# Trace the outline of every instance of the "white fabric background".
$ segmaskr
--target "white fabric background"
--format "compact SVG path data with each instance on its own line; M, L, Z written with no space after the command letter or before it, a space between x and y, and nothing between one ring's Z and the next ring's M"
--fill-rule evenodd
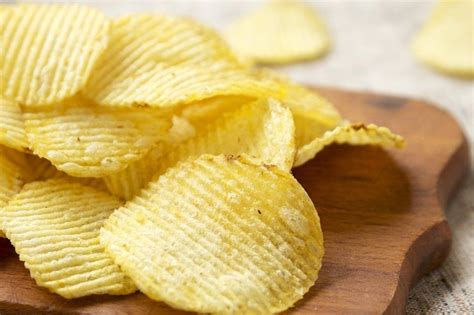
M433 5L433 1L385 1L381 0L335 1L326 1L311 2L326 22L330 31L333 44L332 50L325 58L312 62L288 66L280 68L294 79L303 83L326 85L396 94L427 99L445 108L455 116L464 128L470 141L472 154L474 134L473 108L474 104L474 82L455 79L441 75L419 64L413 57L409 49L410 41L428 15ZM472 170L464 185L447 210L447 214L453 233L453 247L450 255L442 267L423 279L411 292L406 312L413 314L474 314L474 176ZM222 29L238 16L259 5L260 1L102 1L82 1L77 2L98 6L111 16L135 12L164 12L169 14L191 16L218 29Z

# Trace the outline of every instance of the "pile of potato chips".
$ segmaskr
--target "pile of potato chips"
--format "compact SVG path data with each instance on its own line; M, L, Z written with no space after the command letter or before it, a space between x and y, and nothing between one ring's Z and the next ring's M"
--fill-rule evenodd
M383 127L350 123L344 120L333 106L314 92L270 70L250 68L241 62L215 31L188 19L154 15L130 15L112 20L93 8L73 5L20 5L0 7L1 48L0 145L0 227L12 244L37 284L66 298L75 298L93 294L125 295L139 290L151 298L179 309L205 313L248 313L263 314L284 311L300 299L316 281L324 250L319 218L311 200L291 173L293 167L302 165L331 143L367 144L401 147L404 140Z

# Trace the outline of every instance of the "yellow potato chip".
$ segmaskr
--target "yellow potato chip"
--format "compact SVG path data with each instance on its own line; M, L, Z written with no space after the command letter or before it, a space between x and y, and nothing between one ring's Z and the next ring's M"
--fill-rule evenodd
M8 205L0 211L3 219L3 226L6 234L14 246L21 259L38 285L46 288L66 298L75 298L95 294L110 294L117 295L133 293L136 289L130 278L125 275L105 251L99 240L99 230L114 209L120 207L121 203L115 198L105 193L86 186L62 180L52 180L35 182L25 185L21 191L11 199Z
M342 117L331 103L322 97L315 91L293 82L288 78L279 73L268 69L263 68L253 71L258 78L264 78L275 81L275 85L280 85L286 91L286 95L279 100L289 108L292 112L295 123L296 133L296 145L298 149L309 143L315 139L322 136L325 132L333 129L342 123Z
M173 149L160 162L162 171L191 156L198 156L205 153L212 154L239 154L243 153L256 158L263 163L270 165L275 165L286 171L290 171L293 161L295 152L294 133L294 125L290 111L282 106L278 101L271 99L253 101L238 108L234 111L228 112L214 122L201 129L198 135Z
M17 193L28 179L28 171L26 168L27 163L24 154L0 145L0 210L7 205L8 201ZM0 237L4 237L2 229L1 215L0 218Z
M158 170L164 155L173 147L160 141L154 148L153 148L141 159L130 163L125 170L109 175L103 178L109 192L118 197L124 200L130 200L150 181L157 170Z
M435 8L429 19L415 38L413 45L413 50L417 58L424 63L440 71L455 75L474 78L474 1L470 0L441 0Z
M100 240L112 257L135 282L141 291L151 298L162 301L176 308L203 313L232 314L266 314L283 311L300 299L316 281L323 254L323 238L317 213L308 195L291 174L274 167L254 164L247 159L228 156L214 156L204 155L197 159L180 163L154 182L135 199L113 213L101 230Z
M341 144L362 145L374 145L400 148L404 146L404 139L400 136L393 133L386 127L379 127L373 124L370 124L366 126L362 124L354 124L350 125L340 126L332 130L325 132L323 136L315 139L306 145L298 149L295 160L294 167L299 166L314 158L317 153L321 151L324 147L333 143Z
M84 86L97 60L106 48L108 40L109 23L105 16L97 10L89 7L74 5L42 5L22 4L11 8L8 12L8 16L0 22L2 47L0 85L2 94L25 105L42 105L55 103L75 94Z
M224 97L215 97L194 103L187 106L182 110L181 115L197 128L201 128L217 119L227 112L232 111L243 105L252 101L252 98L237 96L228 96Z
M169 132L168 138L168 142L177 144L191 138L195 136L196 131L193 125L185 118L178 116L173 116L172 121L172 126Z
M53 107L38 109L32 109L25 113L25 125L32 150L39 156L47 159L60 170L72 176L83 177L101 177L125 169L128 164L143 157L153 146L156 142L166 139L171 123L168 114L156 109L142 108L133 109L104 107L96 105L79 97L75 97Z
M8 100L1 96L0 97L0 144L4 145L23 152L29 152L29 146L25 130L21 109L19 105L15 102Z
M31 170L29 176L28 182L39 181L47 180L48 179L61 177L64 173L60 171L53 165L47 159L41 158L35 155L27 155L26 158L28 162L30 170Z
M128 200L139 192L152 178L160 175L178 162L193 156L198 156L202 154L238 154L245 153L268 165L275 165L285 171L290 171L293 164L295 154L294 131L294 124L289 110L281 106L279 102L270 99L255 101L247 104L234 111L228 112L210 124L204 125L202 129L198 129L196 136L176 146L160 147L141 160L131 164L125 171L110 175L104 178L109 190L115 195Z
M290 63L319 57L326 53L330 47L329 36L325 25L314 9L307 5L294 1L272 1L260 8L240 18L231 25L226 34L226 38L230 44L242 58L252 60L257 63L274 64Z
M242 95L254 97L276 96L282 93L269 82L257 80L248 73L218 35L213 31L189 19L142 15L131 15L114 21L111 31L110 44L88 83L84 93L99 104L115 106L132 106L143 105L163 107L185 104L219 95Z
M68 175L64 172L60 171L46 159L38 157L34 155L27 155L26 158L28 163L28 167L29 177L28 182L39 181L43 181L49 179L64 179L70 182L74 182L79 183L96 188L103 191L108 191L108 190L102 178L73 177Z

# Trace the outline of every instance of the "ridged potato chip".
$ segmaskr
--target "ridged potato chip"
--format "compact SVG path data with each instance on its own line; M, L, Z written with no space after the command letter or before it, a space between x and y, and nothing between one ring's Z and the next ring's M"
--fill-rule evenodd
M422 62L440 71L451 74L465 77L474 78L474 2L471 0L441 0L435 8L429 19L416 36L413 43L413 51L417 58Z
M321 96L315 91L293 82L290 79L279 73L265 68L261 68L252 72L259 78L263 78L274 81L275 85L283 86L281 88L286 91L286 95L279 100L289 108L292 112L295 123L296 133L296 145L298 149L309 143L315 139L322 136L327 131L331 130L340 125L343 121L341 116L332 104Z
M143 105L165 107L185 104L219 95L242 95L254 97L276 96L282 93L268 82L257 80L249 74L218 35L214 31L188 19L159 16L131 15L114 21L112 25L110 44L90 79L84 92L90 98L102 105L119 106L132 106Z
M153 148L141 159L130 163L125 170L104 177L103 179L109 192L118 197L124 200L130 200L151 180L153 176L158 170L164 155L173 147L162 142L159 143Z
M64 179L70 182L74 182L83 184L107 192L108 190L102 178L73 177L68 175L64 172L60 171L46 159L38 157L34 155L27 155L26 158L28 165L28 176L29 174L28 182L38 181L42 181L50 179Z
M293 164L295 154L294 131L294 124L289 110L285 108L276 100L270 99L255 101L242 106L236 110L228 112L210 124L201 126L204 128L198 129L196 136L176 146L161 147L149 154L146 158L131 164L125 171L110 175L104 178L109 190L115 195L128 200L140 191L149 180L162 174L169 168L173 166L178 162L193 156L198 156L202 154L238 154L245 153L268 165L276 165L281 169L289 172Z
M167 141L173 143L177 144L191 138L195 136L196 132L194 127L186 118L178 116L173 116L172 121L172 126L169 132L168 139Z
M214 121L225 113L232 111L243 105L253 101L252 98L239 96L228 96L222 97L215 97L194 103L187 106L182 110L181 115L197 128L201 128Z
M55 106L38 110L32 109L25 113L25 125L32 150L39 156L47 159L60 170L72 176L81 177L101 177L125 169L128 164L141 158L159 141L165 139L171 124L168 114L156 109L139 108L131 110L127 108L114 108L96 105L79 97L75 97Z
M317 153L321 151L324 147L333 143L341 144L362 145L374 145L400 148L404 146L404 139L400 136L393 133L386 127L379 127L373 124L370 124L366 126L362 124L354 124L350 125L340 126L332 130L325 132L323 136L315 139L311 142L298 150L296 156L294 166L299 166L314 158Z
M0 22L2 50L1 73L0 80L1 94L22 104L31 106L38 105L53 104L73 95L83 88L96 62L107 46L109 27L109 22L103 14L95 9L83 6L73 5L44 5L22 4L9 8L7 17Z
M240 18L231 25L226 33L226 38L230 44L242 58L265 64L279 64L295 62L319 57L326 53L330 47L329 36L325 25L314 9L307 5L294 1L272 1L260 8Z
M280 102L272 99L265 99L252 102L238 108L234 111L228 112L211 124L204 127L197 136L176 147L162 159L160 169L164 170L191 156L198 156L205 153L212 154L239 154L243 153L256 158L263 163L276 166L285 171L289 171L292 167L295 152L294 133L294 124L289 110L282 106Z
M162 301L176 308L203 313L234 314L267 314L282 311L290 307L306 293L316 280L323 255L323 238L317 213L308 195L291 174L275 167L253 164L250 160L240 157L204 155L197 159L180 163L154 182L136 198L114 212L101 229L100 240L112 257L135 282L141 291L151 298Z
M16 102L12 101L0 96L0 144L4 145L23 152L29 152L29 145L26 134L24 125L23 118L20 106Z
M27 155L26 158L28 162L30 170L29 178L28 182L38 181L42 181L53 178L61 177L64 173L60 171L53 165L47 159L41 158L35 155Z
M171 129L169 131L166 141L159 142L142 158L129 164L125 170L106 176L102 182L108 191L116 196L126 200L130 199L139 192L141 188L145 186L149 182L153 175L161 158L167 152L173 147L191 138L195 137L196 130L189 120L180 116L173 116Z
M0 210L7 205L8 201L20 190L24 183L28 181L29 177L28 171L26 168L27 162L24 154L0 145ZM2 219L0 215L0 237L4 237L2 230Z
M133 293L136 289L132 280L125 275L105 251L99 240L99 229L112 212L122 205L117 199L105 193L83 185L62 180L53 179L26 184L21 191L12 198L7 206L0 210L3 220L3 226L7 236L37 284L66 298L75 298L95 294L108 294L117 295Z

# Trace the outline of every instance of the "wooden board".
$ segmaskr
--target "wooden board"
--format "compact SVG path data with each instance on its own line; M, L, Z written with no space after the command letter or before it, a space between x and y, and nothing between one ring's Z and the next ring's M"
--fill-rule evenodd
M462 132L454 120L445 112L425 102L403 98L365 93L350 92L333 89L320 89L321 93L337 105L343 114L354 122L371 122L387 126L407 139L407 148L402 151L380 149L371 147L330 146L306 165L294 170L294 174L311 196L320 215L325 238L326 252L319 280L302 301L286 313L293 314L381 314L403 314L409 289L423 275L440 265L448 254L451 242L450 231L442 210L469 169L468 148ZM7 314L76 314L176 314L181 313L149 299L139 293L124 297L90 297L69 301L36 286L7 241L1 241L0 249L0 314Z

